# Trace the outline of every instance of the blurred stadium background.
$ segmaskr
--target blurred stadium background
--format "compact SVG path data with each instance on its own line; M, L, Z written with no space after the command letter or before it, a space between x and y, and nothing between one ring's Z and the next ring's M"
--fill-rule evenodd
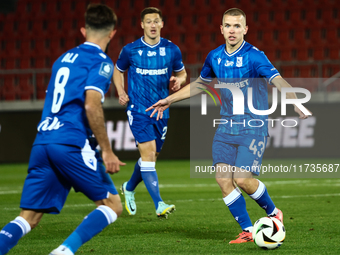
M39 120L52 64L65 51L82 43L84 40L79 30L84 24L84 13L89 2L105 3L114 9L118 17L117 33L110 45L108 53L115 63L122 47L142 36L143 32L140 26L140 12L144 7L153 6L160 8L163 12L165 24L161 35L177 44L181 50L188 75L188 79L198 77L202 65L209 51L224 43L219 27L223 11L236 6L246 12L249 29L246 40L264 52L284 77L294 79L291 85L306 88L313 93L309 105L317 119L305 130L297 130L290 134L283 134L273 142L271 157L281 156L290 157L338 157L340 140L334 136L340 121L336 117L340 108L340 85L339 81L340 71L340 6L338 0L232 0L228 1L218 0L132 0L120 1L104 0L100 1L68 0L1 0L0 11L0 162L27 162L31 145L35 135L36 126ZM113 86L106 96L105 109L108 122L108 130L114 149L122 153L122 158L133 159L138 155L128 127L123 109L118 104ZM164 158L189 158L189 115L188 104L184 102L173 109L167 143L162 154ZM300 139L300 133L309 139L306 144ZM178 141L181 141L182 147L178 149Z

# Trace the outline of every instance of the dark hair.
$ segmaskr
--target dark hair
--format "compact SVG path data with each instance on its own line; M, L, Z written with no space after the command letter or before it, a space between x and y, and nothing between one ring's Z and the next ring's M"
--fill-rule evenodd
M113 28L114 29L117 23L117 17L113 10L109 7L107 5L101 4L89 4L86 12L85 13L85 26L96 30L104 30Z
M160 18L163 19L162 13L160 9L153 7L148 7L144 9L141 13L141 21L143 21L145 16L145 15L154 13L159 14Z
M234 16L243 16L246 24L246 15L241 9L235 8L231 8L224 12L222 19L222 23L223 25L223 20L225 15Z

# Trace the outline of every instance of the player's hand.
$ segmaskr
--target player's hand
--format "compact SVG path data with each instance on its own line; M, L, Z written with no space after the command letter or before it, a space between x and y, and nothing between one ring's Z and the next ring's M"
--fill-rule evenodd
M163 114L164 110L165 110L170 107L171 103L167 99L164 99L160 100L156 103L147 109L145 110L148 111L149 111L153 109L153 111L150 116L150 118L154 116L156 113L157 111L157 121L163 118Z
M127 164L122 162L121 162L117 156L111 150L109 151L104 151L102 152L102 156L106 169L106 173L114 174L120 171L120 166L123 166Z
M180 78L173 76L171 76L170 81L170 82L173 81L174 83L174 84L171 89L174 91L178 91L181 87L181 82L182 82Z
M312 115L312 112L307 109L309 113L308 115L305 115L298 107L294 105L294 111L298 114L300 119L305 119Z
M124 106L128 103L129 99L129 98L125 91L119 95L119 103L123 106Z

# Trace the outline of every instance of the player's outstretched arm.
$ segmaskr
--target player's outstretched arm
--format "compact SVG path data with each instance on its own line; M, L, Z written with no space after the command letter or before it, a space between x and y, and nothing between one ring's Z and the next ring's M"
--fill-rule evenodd
M179 72L175 72L174 75L175 76L171 76L170 81L173 81L174 83L173 87L171 89L174 91L178 91L181 87L181 85L184 85L186 81L187 77L187 74L185 69L183 69L183 70Z
M272 82L278 89L281 93L281 89L285 87L287 88L292 87L287 81L280 76L276 76L272 81ZM301 111L295 104L294 107L294 111L298 114L300 119L305 119L312 115L312 112L307 109L309 113L310 114L306 114ZM295 93L293 92L291 92L286 94L288 99L297 99L297 97Z
M149 117L153 117L157 112L157 120L162 119L164 110L165 110L170 107L171 104L185 99L196 95L202 92L201 87L205 88L206 86L205 87L206 82L205 82L199 78L197 80L189 84L180 90L164 99L160 100L156 103L147 109L145 110L148 111L153 110L153 111Z
M125 91L124 86L124 73L117 69L116 65L115 68L113 75L113 81L117 90L117 92L119 96L119 103L124 106L125 105L128 103L129 99L129 98Z
M104 115L102 106L101 101L102 96L100 92L93 90L87 90L86 92L85 107L87 118L91 129L95 136L97 141L101 148L103 160L106 167L106 172L113 174L119 171L121 166L125 165L125 163L121 162L118 158L113 152L110 145L105 126Z

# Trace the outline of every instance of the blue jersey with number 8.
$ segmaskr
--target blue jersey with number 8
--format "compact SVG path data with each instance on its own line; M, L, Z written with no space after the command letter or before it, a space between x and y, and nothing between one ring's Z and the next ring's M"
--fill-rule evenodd
M38 131L34 144L48 144L52 143L72 145L83 147L87 138L93 135L87 120L84 104L85 102L86 90L95 90L102 94L102 102L104 102L104 94L108 91L113 72L113 62L101 49L97 44L86 42L83 44L70 50L57 59L52 68L51 78L47 88L45 102L41 120L37 127Z

